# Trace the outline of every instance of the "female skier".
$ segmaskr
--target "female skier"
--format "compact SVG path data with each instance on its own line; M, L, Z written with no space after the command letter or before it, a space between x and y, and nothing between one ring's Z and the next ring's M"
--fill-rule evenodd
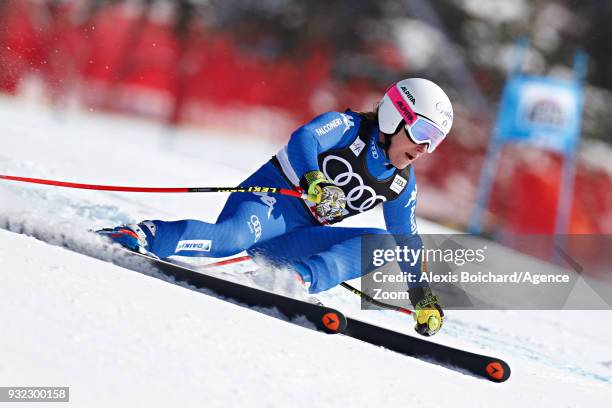
M296 130L284 148L239 186L267 186L300 190L308 194L308 200L264 193L232 193L215 223L192 220L168 221L154 220L98 231L130 250L153 254L162 259L173 255L184 256L227 257L246 250L250 255L262 256L274 264L283 265L295 271L308 284L310 293L317 293L369 272L361 270L360 259L361 236L375 234L392 234L396 243L421 248L415 217L417 187L412 164L425 153L432 153L450 131L453 119L451 102L442 89L431 81L419 78L410 78L395 83L388 88L374 112L360 113L352 111L324 113ZM409 297L415 308L416 331L424 335L433 335L440 329L444 315L437 298L427 287L408 285ZM371 228L338 228L326 226L371 209L381 203L387 230ZM412 271L420 273L421 265L417 263Z

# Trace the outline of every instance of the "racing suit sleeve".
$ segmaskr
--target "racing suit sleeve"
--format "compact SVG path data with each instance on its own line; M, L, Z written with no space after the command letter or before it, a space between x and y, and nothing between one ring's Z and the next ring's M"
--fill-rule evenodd
M318 159L318 155L323 152L336 148L346 146L354 137L359 126L359 118L348 114L336 112L328 112L318 116L308 123L302 126L293 132L287 146L288 159L297 176L300 177L310 171L319 170Z

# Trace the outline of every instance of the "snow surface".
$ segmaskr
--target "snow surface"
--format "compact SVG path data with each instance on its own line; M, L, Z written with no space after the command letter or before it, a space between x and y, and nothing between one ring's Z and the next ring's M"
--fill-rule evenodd
M213 220L224 203L224 194L128 194L63 189L0 181L0 282L0 386L70 386L71 407L195 406L496 406L574 406L612 404L612 313L608 311L450 311L444 329L432 341L504 358L512 368L512 377L506 383L496 384L351 339L319 333L213 297L59 247L64 244L88 254L100 248L101 242L86 230L149 218ZM153 123L91 113L48 110L12 99L0 98L0 174L103 184L164 186L236 185L280 147L271 141L221 137L201 130L172 130ZM340 288L321 295L322 300L362 319L412 334L412 321L393 312L361 311L359 299ZM346 221L348 225L383 226L381 213L373 212ZM425 233L444 233L450 231L420 219L420 230ZM101 255L116 259L119 250Z

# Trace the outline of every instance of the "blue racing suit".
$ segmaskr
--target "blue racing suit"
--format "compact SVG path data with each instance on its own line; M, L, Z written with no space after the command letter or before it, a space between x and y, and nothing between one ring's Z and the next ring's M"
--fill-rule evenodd
M294 189L299 187L299 180L302 175L313 170L323 171L327 177L344 190L347 197L346 217L370 209L382 202L386 229L333 227L326 225L331 221L318 218L313 208L313 203L292 197L262 193L231 193L215 224L192 219L168 222L154 219L155 235L149 244L149 250L162 259L173 255L186 256L226 257L246 250L249 254L262 256L276 264L284 264L309 277L311 282L310 293L320 292L366 273L360 266L361 237L368 234L393 234L398 239L409 241L396 243L420 249L421 241L418 235L415 216L417 187L413 168L398 170L390 165L384 149L378 142L379 132L377 124L348 109L345 113L335 112L324 113L296 130L285 147L274 157L244 181L240 186L265 186ZM411 272L420 274L421 264L412 266Z

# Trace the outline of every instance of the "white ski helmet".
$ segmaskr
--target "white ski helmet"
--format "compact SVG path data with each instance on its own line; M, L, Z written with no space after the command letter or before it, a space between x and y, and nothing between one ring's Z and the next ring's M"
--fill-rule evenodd
M427 153L433 152L446 136L451 128L453 120L453 112L451 102L443 90L434 82L421 78L408 78L393 84L388 88L379 104L378 115L379 130L388 137L387 145L391 142L389 136L400 131L400 126L404 126L407 134L414 143L421 144L428 144Z

